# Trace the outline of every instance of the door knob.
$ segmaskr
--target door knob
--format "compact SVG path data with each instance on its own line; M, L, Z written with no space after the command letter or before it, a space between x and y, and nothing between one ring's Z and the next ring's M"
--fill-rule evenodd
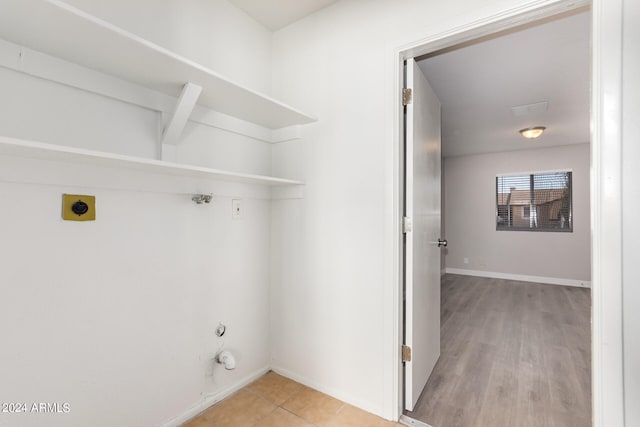
M439 239L438 240L438 247L447 247L448 243L447 240Z

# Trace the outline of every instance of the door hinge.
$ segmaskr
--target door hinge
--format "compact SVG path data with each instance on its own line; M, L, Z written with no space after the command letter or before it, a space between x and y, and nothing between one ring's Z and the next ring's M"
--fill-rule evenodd
M411 347L407 346L408 345L403 345L402 348L402 362L410 362L412 357L411 352Z
M411 104L412 100L412 89L410 88L404 88L402 92L402 98L403 106L407 106L407 105Z
M412 232L413 228L412 218L408 217L403 217L403 223L402 227L403 229L403 233L407 233Z

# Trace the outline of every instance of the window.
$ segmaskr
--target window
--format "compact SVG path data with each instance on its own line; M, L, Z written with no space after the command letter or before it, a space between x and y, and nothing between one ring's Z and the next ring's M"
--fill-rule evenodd
M496 230L531 231L547 231L572 232L572 172L552 172L497 176L496 181Z

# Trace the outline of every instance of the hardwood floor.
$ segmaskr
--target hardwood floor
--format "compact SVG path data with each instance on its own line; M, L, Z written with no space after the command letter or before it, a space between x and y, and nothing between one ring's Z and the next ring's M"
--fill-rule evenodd
M591 297L589 289L455 275L445 275L442 282L441 340L441 356L413 412L407 415L436 427L493 427L534 426L547 427L591 427L591 342L590 321Z

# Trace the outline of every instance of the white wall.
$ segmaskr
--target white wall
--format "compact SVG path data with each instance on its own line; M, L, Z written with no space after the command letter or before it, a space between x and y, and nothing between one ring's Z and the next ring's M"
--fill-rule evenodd
M195 404L268 368L268 277L269 201L244 198L245 220L231 221L231 199L218 196L210 206L196 206L188 195L111 190L80 186L34 185L1 182L0 193L4 207L0 213L0 222L5 225L0 251L2 295L0 302L0 322L6 326L0 354L0 399L4 402L68 402L72 411L66 415L2 414L0 425L131 426L157 426L189 409ZM63 222L60 217L61 193L90 194L97 196L97 221L90 223ZM210 361L222 342L238 357L238 369L229 372ZM224 339L219 339L212 333L220 320L229 326ZM120 179L119 171L104 171L105 178ZM37 175L45 166L40 164L33 170ZM50 168L67 167L53 164Z
M640 130L640 101L637 96L640 92L640 53L637 48L640 42L640 28L637 24L640 19L640 2L628 0L624 2L623 44L624 48L623 73L623 184L623 267L624 365L625 399L625 421L627 426L640 425L640 351L640 343L638 339L640 335L640 289L637 284L640 273L640 224L638 214L640 210L640 170L637 163L640 158L640 146L637 141Z
M446 234L449 244L445 255L447 268L584 281L590 281L590 159L589 143L580 145L445 158L445 176ZM511 231L495 231L495 183L496 175L544 171L573 170L573 214L574 228L572 233ZM464 264L464 258L468 258L469 264Z
M149 158L156 158L159 113L69 87L0 67L0 90L4 95L0 101L0 135L9 136L63 145Z
M394 138L393 129L394 101L399 95L394 92L394 49L425 36L437 34L530 2L497 0L481 2L458 0L439 2L378 0L343 0L275 33L273 43L274 95L319 117L319 122L304 128L302 141L294 144L278 144L274 149L274 173L290 174L307 182L304 200L273 203L274 264L272 288L273 365L280 370L358 406L387 417L394 413L395 379L394 355L400 350L394 346L397 323L392 311L395 295L393 210Z
M175 417L194 412L265 371L269 365L269 291L270 205L268 188L61 163L0 156L0 222L3 226L0 242L0 324L6 326L0 349L0 402L69 402L70 414L0 414L0 425L26 427L43 425L88 426L159 426ZM40 79L0 67L0 135L4 135L144 157L156 158L160 112ZM145 8L131 14L125 13L131 2L77 2L100 10L103 16L123 20L122 26L137 26L172 49L192 48L195 59L223 65L227 72L258 86L268 86L270 34L223 2L135 2ZM271 144L190 122L177 157L184 161L243 172L269 174L271 170ZM88 223L65 222L60 217L62 193L96 195L98 220ZM238 358L237 370L227 371L210 361L223 342ZM189 199L194 191L215 193L211 205L198 206ZM233 197L243 198L243 220L231 220L231 201ZM214 329L221 320L229 327L223 340L214 335ZM192 45L206 27L212 38ZM169 19L174 31L162 32ZM90 71L76 70L79 76L92 76ZM114 81L104 87L126 88Z

